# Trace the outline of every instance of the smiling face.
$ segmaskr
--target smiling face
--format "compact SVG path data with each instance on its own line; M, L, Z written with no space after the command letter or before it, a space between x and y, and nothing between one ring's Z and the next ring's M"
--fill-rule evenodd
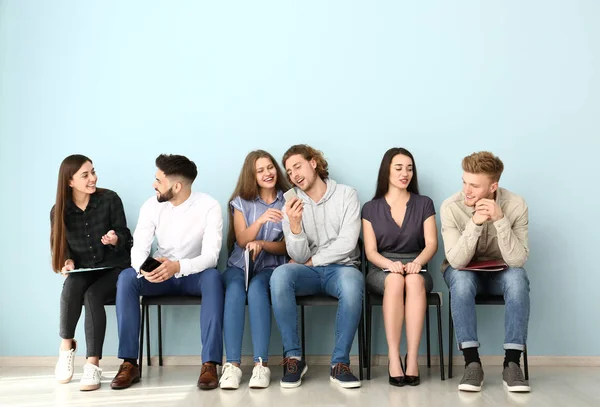
M165 202L169 201L174 198L175 194L173 190L173 185L169 179L162 170L158 169L155 175L155 180L153 186L156 192L158 202Z
M255 163L255 167L256 181L259 188L264 189L271 189L276 187L277 181L277 172L274 164L270 159L265 157L262 157L257 159Z
M284 163L287 174L291 182L305 192L309 191L314 185L318 177L316 170L317 164L315 159L307 160L300 154L296 154L289 157Z
M495 191L498 189L498 182L494 181L489 175L481 173L475 174L464 171L463 174L463 192L465 196L464 204L470 207L474 207L479 200L484 198L493 199Z
M414 165L411 158L402 154L398 154L394 156L390 165L390 170L389 181L390 187L395 187L399 189L407 189L413 177L413 169Z
M93 165L90 161L85 162L73 176L70 181L69 186L74 190L86 194L93 194L96 190L96 183L98 178L95 172Z

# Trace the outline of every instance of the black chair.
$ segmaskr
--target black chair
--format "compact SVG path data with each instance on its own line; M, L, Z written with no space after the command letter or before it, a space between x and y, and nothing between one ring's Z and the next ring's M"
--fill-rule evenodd
M449 356L448 377L449 379L453 377L452 366L453 350L454 330L452 314L451 307L451 295L449 291ZM477 295L475 298L475 305L505 305L504 299L502 295ZM525 379L529 381L529 376L527 354L527 348L525 344L525 348L523 354L524 369Z
M140 378L142 375L142 362L144 343L144 325L146 330L147 344L147 365L151 367L150 344L150 334L149 311L149 305L157 305L158 331L159 366L163 366L162 343L162 314L161 305L200 305L203 299L199 296L143 296L141 303L141 314L139 354L139 362Z
M430 333L430 323L429 306L435 306L437 311L438 335L438 342L440 362L440 376L442 381L445 380L445 374L443 348L443 338L441 312L442 298L442 293L438 292L432 292L427 295L426 327L427 363L427 367L431 368ZM372 363L371 359L372 343L372 310L373 306L382 306L383 302L383 295L368 292L366 284L366 272L368 264L364 259L362 264L366 264L363 270L365 277L365 296L366 318L366 357L367 381L371 379L371 367Z

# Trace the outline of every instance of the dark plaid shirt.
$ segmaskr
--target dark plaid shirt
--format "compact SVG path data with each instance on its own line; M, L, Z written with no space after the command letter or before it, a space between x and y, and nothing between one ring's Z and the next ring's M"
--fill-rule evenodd
M77 207L73 201L69 200L66 205L65 222L68 247L68 257L74 261L76 268L101 267L107 266L125 269L130 266L130 252L133 240L127 225L122 202L118 195L113 191L99 188L91 197L85 211ZM118 241L116 246L102 244L101 239L109 230L114 230L118 237ZM54 208L51 209L51 218L52 220Z

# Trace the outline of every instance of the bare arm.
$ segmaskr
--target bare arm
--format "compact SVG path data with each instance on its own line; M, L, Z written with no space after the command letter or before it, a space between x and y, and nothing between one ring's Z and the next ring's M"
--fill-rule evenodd
M433 257L437 251L438 246L437 231L436 221L434 214L425 220L423 224L424 226L425 248L414 261L415 262L421 265L427 264Z

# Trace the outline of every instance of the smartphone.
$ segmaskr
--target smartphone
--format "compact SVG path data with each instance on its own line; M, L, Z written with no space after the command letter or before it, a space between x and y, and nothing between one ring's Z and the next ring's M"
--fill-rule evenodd
M283 195L286 202L287 202L294 198L295 197L297 197L297 194L294 188L292 188L283 194Z
M149 256L140 267L140 270L142 270L145 272L151 272L161 265L162 263L150 256Z

